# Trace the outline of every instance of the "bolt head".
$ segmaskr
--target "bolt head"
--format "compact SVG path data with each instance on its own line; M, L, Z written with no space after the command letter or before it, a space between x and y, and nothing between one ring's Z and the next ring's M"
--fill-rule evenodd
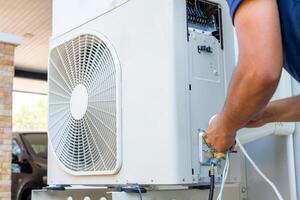
M242 193L246 193L247 190L246 187L242 187Z

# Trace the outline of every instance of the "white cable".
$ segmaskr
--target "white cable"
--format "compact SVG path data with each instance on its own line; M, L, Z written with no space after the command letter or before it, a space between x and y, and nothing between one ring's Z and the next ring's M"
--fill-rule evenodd
M229 159L228 167L226 171L225 178L224 176L225 182L226 182L229 172L230 165L230 161Z
M138 189L140 200L143 200L141 189L139 185L137 187Z
M220 190L218 197L221 200L222 200L224 190L225 184L226 179L225 179L227 172L229 168L229 163L230 159L229 161L230 157L229 156L230 152L228 150L226 153L226 157L225 164L222 175L222 178Z
M238 138L236 138L236 142L242 152L250 163L263 179L271 186L274 191L276 195L279 200L284 200L282 196L277 188L273 182L268 179L265 175L258 167L248 154L244 147L243 146L240 142Z
M225 175L223 178L225 180L221 180L224 181L225 184L226 181L229 173L230 165L230 157L228 161L228 166L226 170ZM217 198L217 200L220 200L220 192Z

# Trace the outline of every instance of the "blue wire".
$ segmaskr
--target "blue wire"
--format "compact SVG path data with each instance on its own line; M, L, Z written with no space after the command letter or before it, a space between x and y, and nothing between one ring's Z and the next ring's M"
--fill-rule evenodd
M225 165L223 171L222 180L220 190L219 196L220 194L220 200L222 200L223 193L225 182L225 177L226 173L229 163L229 151L227 150L226 154L226 158Z

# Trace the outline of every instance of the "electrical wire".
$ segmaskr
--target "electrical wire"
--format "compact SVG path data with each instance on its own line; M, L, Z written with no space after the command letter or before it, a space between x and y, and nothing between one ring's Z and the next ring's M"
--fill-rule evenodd
M224 178L224 182L225 184L229 173L230 163L230 157L228 161L228 166L226 170L225 177L223 174ZM220 192L217 199L218 200L220 200ZM223 179L222 178L222 180L223 180Z
M139 185L137 187L139 194L140 200L143 200L141 189Z
M225 173L225 177L223 174L224 178L224 182L225 184L229 173L230 165L230 158L229 156L228 165L228 166ZM217 200L220 200L220 192L217 198Z
M220 190L220 192L218 196L218 199L221 200L222 200L224 188L226 179L228 174L229 168L229 150L227 150L226 155L225 165L224 166L223 171L222 175L223 173L222 180Z
M225 179L225 184L229 173L230 165L230 157L229 159L228 166L226 172L224 179Z
M271 186L274 191L276 195L279 200L284 200L282 196L277 188L273 182L269 180L266 176L258 167L248 154L247 152L241 143L238 138L236 138L236 142L242 152L250 163L263 179Z

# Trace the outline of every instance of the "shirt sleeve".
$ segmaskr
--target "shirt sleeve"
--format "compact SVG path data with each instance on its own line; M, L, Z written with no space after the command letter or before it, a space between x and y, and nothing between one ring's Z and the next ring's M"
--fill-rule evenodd
M242 0L227 0L228 6L229 4L230 14L232 18L232 22L233 20L234 16L237 9L240 4L241 4Z

